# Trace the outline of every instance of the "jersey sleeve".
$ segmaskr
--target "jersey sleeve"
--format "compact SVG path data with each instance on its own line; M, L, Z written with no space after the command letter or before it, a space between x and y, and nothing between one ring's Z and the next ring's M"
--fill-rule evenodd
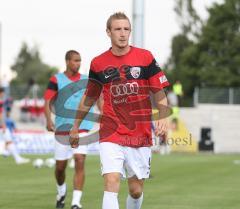
M102 83L100 78L99 73L96 72L96 68L93 61L92 61L89 73L89 78L85 94L86 96L91 97L95 99L98 99L102 91L103 84Z
M57 80L55 76L52 76L49 80L49 81L46 91L45 89L44 98L46 100L51 100L55 98L57 96L58 88Z
M0 115L3 111L4 101L0 100Z
M147 67L146 76L148 80L150 88L151 91L155 93L156 92L163 89L164 88L170 85L167 79L167 78L164 73L161 69L159 65L156 61L154 57L150 53L150 59L149 57L150 63Z

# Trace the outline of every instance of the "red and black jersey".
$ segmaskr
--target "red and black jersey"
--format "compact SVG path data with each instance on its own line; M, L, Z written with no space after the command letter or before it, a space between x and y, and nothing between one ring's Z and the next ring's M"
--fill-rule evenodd
M0 99L0 114L4 113L3 112L4 104L4 100L2 99Z
M1 97L0 100L0 127L1 129L3 127L3 123L5 123L4 120L3 116L4 106L4 101Z
M98 97L102 92L104 101L103 110L103 115L101 119L100 130L100 142L113 142L125 146L135 147L152 146L151 128L151 117L152 111L150 97L150 91L156 92L169 85L166 77L151 53L146 50L134 47L131 47L130 51L126 54L122 56L116 56L109 50L92 60L89 75L89 83L85 94L90 97Z
M51 100L55 97L57 96L58 90L58 85L56 76L55 75L53 76L49 79L49 81L46 91L45 89L44 98L46 100ZM80 73L77 73L77 74L71 77L67 77L72 81L75 82L79 80L80 80Z

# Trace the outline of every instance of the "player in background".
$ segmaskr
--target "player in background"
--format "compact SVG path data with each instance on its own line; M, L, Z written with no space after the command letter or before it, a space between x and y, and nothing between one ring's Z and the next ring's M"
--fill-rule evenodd
M168 81L151 53L147 50L134 47L129 45L129 38L131 30L131 25L129 19L124 13L119 12L110 16L107 22L106 32L111 41L111 48L93 59L91 63L89 75L89 82L85 94L80 102L78 112L73 127L70 132L70 142L73 147L77 147L80 140L77 131L79 126L91 107L102 92L104 102L103 105L103 116L101 117L100 134L100 157L102 168L102 173L104 180L104 191L102 209L119 209L118 196L121 176L126 176L125 170L127 173L129 193L126 202L126 209L140 209L143 201L143 192L144 180L149 178L150 171L151 151L150 146L152 145L151 126L151 120L152 110L150 98L150 93L152 91L156 107L159 111L159 117L155 124L157 136L166 134L168 127L166 118L168 114L167 101L163 88L169 85Z
M0 140L2 140L4 141L5 149L3 154L7 156L8 155L12 155L17 165L18 164L22 164L29 163L30 161L29 159L21 157L15 145L12 140L12 137L10 131L6 125L5 117L4 100L4 88L0 87Z
M79 71L81 63L81 56L76 50L70 50L65 54L66 68L65 73L59 73L51 77L46 91L44 96L45 100L45 115L47 123L47 130L55 132L55 136L59 133L63 135L70 131L69 125L73 124L74 120L74 115L66 115L65 113L70 110L76 111L79 101L84 93L84 89L74 92L74 88L76 88L80 81L86 80L87 76L80 74ZM74 188L71 205L71 209L78 209L82 208L81 201L85 177L84 165L87 152L87 145L83 145L76 148L72 149L70 145L66 145L56 138L55 143L55 157L56 161L55 176L57 183L57 197L56 208L63 208L65 204L65 200L67 189L65 181L65 171L69 157L71 158L73 152L75 163L75 171L73 181ZM78 133L87 132L93 127L93 122L86 121L78 127ZM52 111L55 111L55 122L52 121L51 115ZM54 110L51 108L54 107Z

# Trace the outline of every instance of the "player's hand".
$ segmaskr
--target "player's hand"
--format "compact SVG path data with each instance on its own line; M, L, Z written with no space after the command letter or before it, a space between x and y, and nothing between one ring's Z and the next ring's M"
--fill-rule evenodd
M49 120L48 122L47 120L47 127L46 127L48 131L54 132L55 131L55 127L53 122L51 121L53 120Z
M162 136L167 135L168 129L168 120L164 118L163 119L157 120L155 123L155 135L158 136Z
M78 129L76 129L72 128L69 133L70 138L69 139L70 144L72 148L77 148L79 145L79 136Z

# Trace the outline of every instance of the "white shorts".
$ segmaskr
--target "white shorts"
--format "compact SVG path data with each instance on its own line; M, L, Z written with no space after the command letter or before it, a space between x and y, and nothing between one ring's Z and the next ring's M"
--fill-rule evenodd
M76 148L71 148L71 146L69 145L64 145L60 143L56 140L55 141L55 147L54 152L55 160L65 160L69 159L75 154L87 154L87 149L88 151L87 145L81 145Z
M131 178L131 177L135 176L139 179L142 179L149 178L150 172L151 155L151 151L150 147L145 147L135 148L122 146L114 143L108 142L102 142L104 143L100 143L100 155L102 175L115 172L120 173L125 179L127 173L127 178Z
M5 129L5 131L4 133L2 128L0 128L0 140L2 140L6 142L11 142L12 141L12 137L10 132L8 128Z

